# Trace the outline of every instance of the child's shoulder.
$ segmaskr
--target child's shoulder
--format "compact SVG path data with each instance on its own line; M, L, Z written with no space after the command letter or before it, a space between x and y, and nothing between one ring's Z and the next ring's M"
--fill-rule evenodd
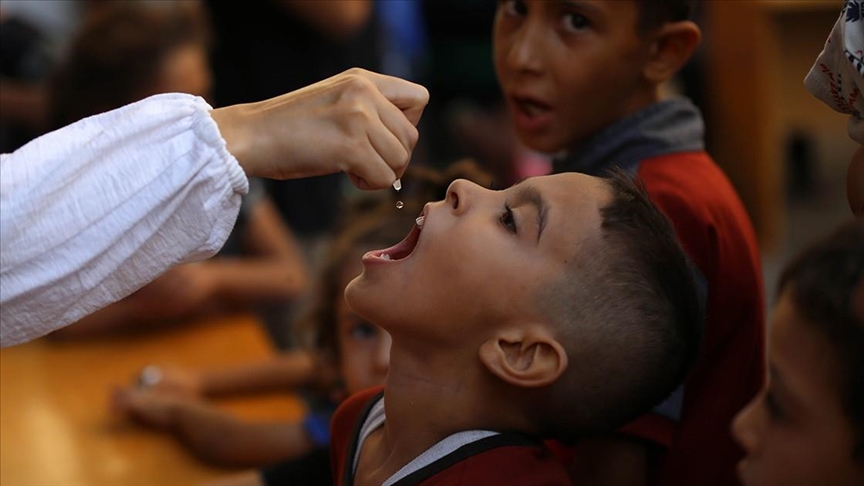
M423 486L492 484L501 485L571 485L568 474L562 464L539 442L529 441L507 445L508 440L512 438L509 434L503 434L486 440L492 441L499 440L503 443L496 447L490 446L487 450L465 457L449 464L445 457L440 463L441 470L422 482Z
M637 175L654 203L675 223L685 219L690 224L700 224L718 227L735 226L750 227L750 220L742 201L726 175L707 153L703 151L673 153L645 159L639 164Z

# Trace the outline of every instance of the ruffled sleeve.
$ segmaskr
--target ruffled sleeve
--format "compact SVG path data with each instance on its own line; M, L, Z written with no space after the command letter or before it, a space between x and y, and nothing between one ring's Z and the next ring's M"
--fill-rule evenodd
M232 230L248 181L238 162L226 149L225 143L209 113L212 108L201 98L180 94L163 94L86 119L36 139L15 152L0 156L0 346L22 343L73 322L136 291L175 264L208 258L219 250Z

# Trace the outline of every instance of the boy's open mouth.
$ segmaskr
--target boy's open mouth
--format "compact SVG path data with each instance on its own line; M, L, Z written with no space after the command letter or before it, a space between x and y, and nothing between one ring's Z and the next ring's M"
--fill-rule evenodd
M536 117L547 113L551 110L551 106L538 100L531 98L518 96L514 96L512 99L515 106L520 112L529 117Z
M412 253L416 246L425 220L425 215L422 215L415 220L416 222L409 233L402 241L387 249L370 251L367 255L377 259L388 261L397 261L405 259Z

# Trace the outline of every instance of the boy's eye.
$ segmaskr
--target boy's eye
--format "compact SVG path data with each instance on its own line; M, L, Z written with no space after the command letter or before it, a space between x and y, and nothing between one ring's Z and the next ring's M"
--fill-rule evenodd
M505 203L505 209L499 218L501 223L506 229L512 233L517 233L517 230L514 215L509 203Z
M564 20L565 28L571 31L580 31L585 29L589 27L590 23L586 17L580 14L571 13L564 16Z
M772 420L779 421L785 418L785 412L774 396L770 391L766 391L764 398L764 402L767 409Z
M514 16L524 16L527 12L527 8L524 2L520 0L499 0L499 8L503 9L506 14Z
M376 333L376 329L370 324L365 322L361 322L353 325L350 329L350 336L354 339L360 340L367 339L374 337Z

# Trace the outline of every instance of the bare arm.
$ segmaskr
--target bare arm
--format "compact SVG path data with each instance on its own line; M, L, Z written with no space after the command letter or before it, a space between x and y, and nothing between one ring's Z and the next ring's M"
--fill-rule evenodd
M163 396L149 392L135 389L119 391L115 397L115 405L118 411L143 424L172 433L199 457L213 463L224 465L255 467L294 458L311 451L314 446L307 437L300 423L277 422L273 423L250 423L241 421L231 415L196 401Z
M48 92L43 84L26 84L8 80L0 80L0 121L7 123L21 124L33 129L39 129L44 128L48 114Z
M292 351L269 360L201 373L199 378L200 388L200 394L204 396L214 396L234 394L255 393L278 390L285 390L307 385L316 380L321 372L318 361L309 352L301 351ZM170 376L166 375L165 382L169 382Z
M339 0L335 1L307 0L279 0L279 4L286 10L294 14L305 21L322 34L333 40L340 40L350 37L368 23L372 10L372 0Z
M308 275L304 256L293 235L281 218L275 206L270 199L264 199L255 205L252 211L248 228L242 238L244 248L250 252L249 256L217 259L209 263L214 286L211 298L218 302L227 302L235 306L246 307L264 301L282 301L296 298L305 291L308 283Z

